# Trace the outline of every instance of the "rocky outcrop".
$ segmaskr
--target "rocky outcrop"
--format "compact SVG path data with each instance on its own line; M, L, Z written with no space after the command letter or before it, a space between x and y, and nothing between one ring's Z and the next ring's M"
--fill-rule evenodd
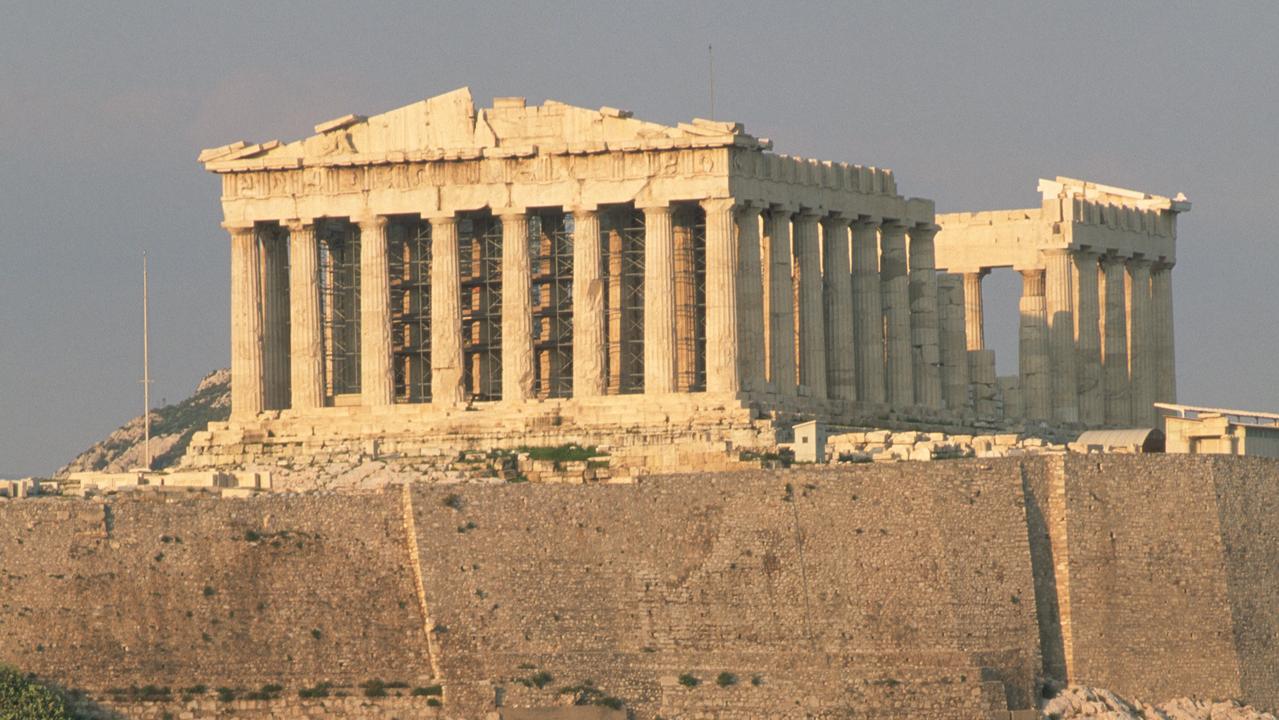
M1042 712L1044 717L1053 720L1074 720L1082 718L1103 718L1107 720L1277 720L1275 715L1259 711L1249 706L1242 706L1233 701L1212 701L1188 698L1180 698L1156 705L1145 704L1140 701L1129 701L1107 690L1087 687L1071 687L1064 690L1043 705Z
M230 409L230 370L222 369L208 375L199 382L193 395L177 403L153 410L151 416L151 448L153 459L152 468L161 469L176 465L184 453L194 433L205 429L209 422L227 420ZM82 453L57 472L57 477L63 477L72 472L85 471L119 472L142 466L144 458L144 432L142 416L137 416Z

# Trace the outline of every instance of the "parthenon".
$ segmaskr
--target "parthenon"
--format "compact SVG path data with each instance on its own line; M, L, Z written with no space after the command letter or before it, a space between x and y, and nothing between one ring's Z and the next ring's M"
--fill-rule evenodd
M317 125L313 136L297 142L236 143L203 151L199 161L222 178L222 204L232 257L232 424L258 439L308 436L334 424L372 438L415 431L485 435L560 427L565 434L662 422L703 437L752 428L760 418L802 418L861 425L900 421L961 423L983 418L1105 425L1147 424L1152 402L1174 400L1170 280L1177 216L1189 203L1062 178L1041 182L1042 208L935 216L932 200L900 196L891 170L781 155L737 124L699 119L668 126L637 120L627 111L501 98L478 110L464 88L373 117L350 115ZM981 276L994 267L1011 267L1024 275L1019 380L1000 383L983 342Z

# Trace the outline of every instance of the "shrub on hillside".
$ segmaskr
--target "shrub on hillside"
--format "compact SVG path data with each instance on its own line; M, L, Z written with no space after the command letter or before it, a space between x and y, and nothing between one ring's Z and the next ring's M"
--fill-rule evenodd
M62 698L55 691L34 682L17 671L4 665L0 665L0 717L9 720L72 720L73 717Z

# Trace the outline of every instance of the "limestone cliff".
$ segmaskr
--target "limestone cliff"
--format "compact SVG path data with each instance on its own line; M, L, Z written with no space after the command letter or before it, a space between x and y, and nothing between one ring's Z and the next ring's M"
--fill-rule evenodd
M176 464L182 456L194 433L205 428L209 422L227 420L230 409L230 372L225 368L209 374L200 381L193 395L175 404L167 405L152 412L151 443L154 469L162 469ZM137 416L79 455L58 471L56 476L63 476L75 471L121 471L140 466L143 460L143 417Z
M1107 718L1113 720L1275 720L1275 715L1232 701L1214 701L1183 697L1156 705L1145 704L1140 701L1130 701L1104 689L1072 686L1045 703L1042 708L1043 717L1047 720L1076 720L1084 718Z

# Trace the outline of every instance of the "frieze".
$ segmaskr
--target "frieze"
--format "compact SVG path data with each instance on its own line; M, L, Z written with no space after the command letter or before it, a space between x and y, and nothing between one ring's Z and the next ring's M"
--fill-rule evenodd
M692 177L727 174L727 153L721 148L662 151L618 152L583 155L551 155L442 161L409 161L397 163L305 166L297 168L243 171L223 174L223 199L252 199L314 195L331 195L391 190L410 191L424 187L558 183L576 179L614 181L650 178Z

